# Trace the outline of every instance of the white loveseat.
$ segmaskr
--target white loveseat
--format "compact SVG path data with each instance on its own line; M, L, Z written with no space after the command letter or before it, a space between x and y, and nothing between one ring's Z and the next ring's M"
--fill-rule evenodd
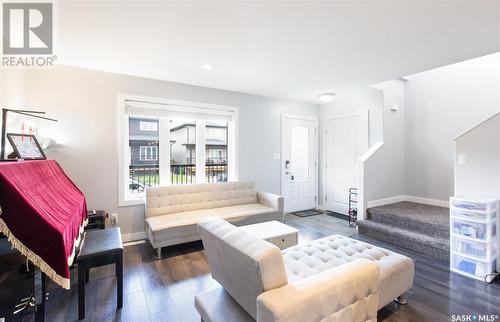
M223 287L195 296L195 305L204 322L283 322L328 321L348 322L377 321L377 311L395 299L403 300L402 295L413 285L414 265L411 259L400 254L340 235L333 235L281 251L277 247L250 234L234 226L220 218L211 218L203 221L198 225L213 278L219 282Z
M237 225L244 225L274 220L284 222L284 210L283 197L265 192L257 192L253 182L227 182L225 183L195 184L191 185L148 188L146 192L145 227L150 243L157 252L157 256L161 258L161 247L199 240L200 236L197 229L198 222L208 217L217 216L225 219Z

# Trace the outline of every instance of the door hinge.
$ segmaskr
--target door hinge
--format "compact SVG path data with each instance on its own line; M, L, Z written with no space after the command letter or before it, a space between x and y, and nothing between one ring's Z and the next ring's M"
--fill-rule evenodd
M325 195L325 201L329 200L328 199Z
M314 197L316 203L317 200L317 196Z

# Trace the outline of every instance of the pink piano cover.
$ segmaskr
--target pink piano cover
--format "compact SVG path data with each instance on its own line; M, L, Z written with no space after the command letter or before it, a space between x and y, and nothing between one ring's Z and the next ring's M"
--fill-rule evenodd
M70 276L69 267L72 263L76 247L80 240L80 234L85 224L87 211L85 196L67 176L57 162L53 160L38 160L36 161L8 162L0 162L0 231L6 235L13 245L17 249L44 272L51 279L64 288L69 289L70 283Z

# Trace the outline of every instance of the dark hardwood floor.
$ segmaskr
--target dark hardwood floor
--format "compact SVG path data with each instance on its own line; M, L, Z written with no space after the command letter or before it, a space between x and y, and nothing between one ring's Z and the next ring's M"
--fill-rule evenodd
M116 285L113 266L108 266L91 270L90 281L86 288L87 304L86 321L199 321L200 319L193 305L195 294L217 287L218 283L211 278L201 242L195 242L173 247L163 248L167 258L155 261L152 247L147 243L126 246L124 253L124 302L122 311L116 311ZM337 233L369 242L406 255L414 259L416 269L413 289L408 292L409 303L401 307L393 303L379 311L379 321L451 321L452 314L491 315L500 315L500 284L489 285L449 272L448 263L441 262L424 255L358 235L354 228L349 228L346 221L325 215L303 218L287 214L286 223L300 229L300 243ZM66 291L50 283L46 321L77 321L77 277L73 268L71 290ZM10 265L22 265L24 259L18 254L10 254L0 258L0 313L5 313L9 302L13 302L26 293L29 278L23 278L13 281L14 277L2 275L7 262ZM33 321L33 314L26 313L14 318L8 317L6 321Z

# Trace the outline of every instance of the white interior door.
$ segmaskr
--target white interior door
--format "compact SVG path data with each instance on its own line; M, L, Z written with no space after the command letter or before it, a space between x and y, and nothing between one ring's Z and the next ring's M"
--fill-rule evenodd
M348 196L349 188L358 188L358 179L357 160L368 148L368 111L359 114L347 115L329 118L325 122L325 160L326 178L325 205L327 210L347 215L348 211Z
M282 119L282 192L285 202L285 211L291 212L316 208L317 202L317 144L318 140L317 135L317 119L306 119L283 114Z

